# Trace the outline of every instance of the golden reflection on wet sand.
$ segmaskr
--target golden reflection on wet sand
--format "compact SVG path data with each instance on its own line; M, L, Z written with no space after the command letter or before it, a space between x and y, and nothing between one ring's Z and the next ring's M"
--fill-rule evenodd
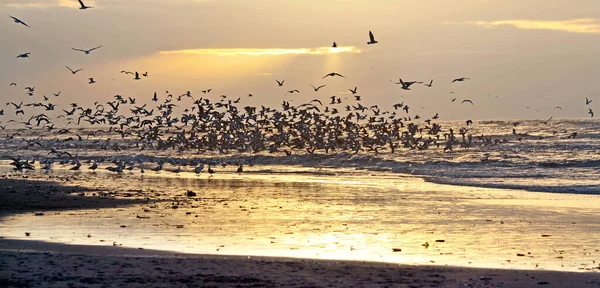
M121 244L126 247L167 250L191 253L275 256L374 261L413 264L436 264L475 267L498 267L514 269L544 269L576 271L598 267L600 228L597 209L600 203L596 195L556 194L454 186L429 183L420 178L365 171L333 175L340 170L321 169L325 175L297 174L250 174L218 173L211 177L204 175L162 173L142 176L138 173L119 176L106 173L79 173L67 184L99 188L103 191L116 192L117 197L150 199L147 204L108 209L47 212L42 218L29 213L5 217L0 224L0 234L8 238L25 239L24 231L33 231L27 239L76 244L105 245ZM196 192L194 197L185 196L188 190ZM52 171L56 175L62 175L62 171Z

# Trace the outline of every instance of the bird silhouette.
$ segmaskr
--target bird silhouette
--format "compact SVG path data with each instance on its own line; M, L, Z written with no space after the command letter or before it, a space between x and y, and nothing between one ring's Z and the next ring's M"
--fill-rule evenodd
M369 42L366 43L369 45L376 44L379 42L377 41L376 41L372 32L370 30L369 32Z
M102 47L102 45L95 47L87 50L74 48L70 48L73 50L82 52L86 54L90 54L90 52L91 52Z
M65 66L67 69L71 71L71 73L75 75L76 73L83 70L83 69L72 70L69 66Z
M332 73L327 74L321 78L323 79L327 77L332 77L336 76L344 78L346 78L346 77L340 74L335 72L330 72Z
M91 8L95 8L91 6L86 6L83 2L82 0L78 0L78 1L80 5L79 9L83 10Z
M460 77L462 78L457 78L452 81L452 83L457 82L462 82L468 80L470 80L470 78L464 77Z
M21 20L17 18L10 15L8 16L11 17L14 21L16 23L21 24L27 27L31 28L31 27Z
M316 87L311 84L309 84L314 90L316 92L320 90L318 89L320 89L326 86L327 85L323 85Z

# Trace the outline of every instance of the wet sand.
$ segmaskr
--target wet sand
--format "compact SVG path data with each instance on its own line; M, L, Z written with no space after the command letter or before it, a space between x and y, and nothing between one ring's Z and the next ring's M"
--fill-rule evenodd
M528 194L524 205L521 192L479 189L462 190L458 198L450 188L413 179L393 180L374 174L392 185L394 189L363 180L364 176L338 175L332 183L332 177L252 174L242 175L222 173L211 178L169 174L143 178L138 174L116 176L106 173L76 173L55 171L55 173L7 174L0 181L0 263L0 286L30 287L59 287L71 285L91 287L180 286L243 286L261 287L288 286L297 287L330 286L471 287L600 287L597 234L594 196L566 195ZM453 265L504 269L461 268ZM190 190L196 195L185 195Z
M171 253L162 251L140 250L124 248L54 244L22 240L0 240L0 286L5 287L227 287L502 287L600 287L600 273L579 273L539 271L484 269L431 266L417 266L364 262L258 257L197 255Z

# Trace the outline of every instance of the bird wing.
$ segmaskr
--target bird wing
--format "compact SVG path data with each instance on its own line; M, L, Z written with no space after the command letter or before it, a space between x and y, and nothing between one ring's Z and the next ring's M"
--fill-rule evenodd
M81 8L82 8L86 7L82 1L83 0L78 0L79 4L80 2Z
M70 48L73 50L82 52L86 52L86 50L78 49L74 48Z
M92 51L102 47L102 45L101 45L99 46L98 46L88 50L88 51Z
M317 86L317 90L326 86L327 85L322 85L318 87Z
M64 67L68 68L73 74L74 72L70 67L66 66Z
M369 31L369 34L370 42L375 42L374 36L372 32L373 31Z

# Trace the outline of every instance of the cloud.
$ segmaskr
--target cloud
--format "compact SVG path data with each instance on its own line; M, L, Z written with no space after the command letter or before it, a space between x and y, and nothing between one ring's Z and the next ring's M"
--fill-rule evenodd
M519 29L534 30L548 30L561 31L573 33L579 33L600 34L600 23L596 19L588 18L577 19L558 21L528 20L512 20L490 21L470 21L463 24L469 24L491 28L499 26L512 26ZM447 22L446 24L459 24L457 23Z
M362 51L357 48L352 46L347 46L343 47L339 47L335 48L329 47L305 48L231 48L209 49L188 49L164 51L158 52L161 54L198 54L207 55L230 56L246 55L249 56L263 56L286 55L325 55L341 53L359 53Z

